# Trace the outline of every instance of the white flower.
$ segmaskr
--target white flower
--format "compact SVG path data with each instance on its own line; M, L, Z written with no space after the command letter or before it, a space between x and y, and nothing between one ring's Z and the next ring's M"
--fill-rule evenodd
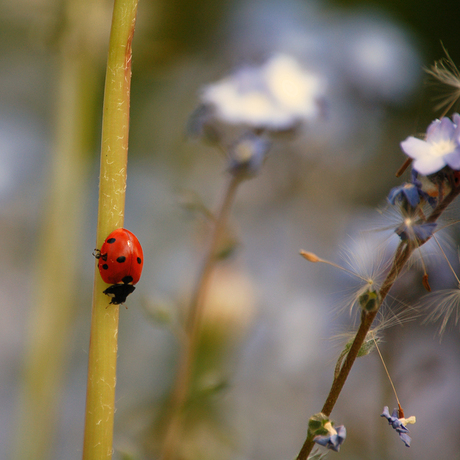
M302 68L296 60L289 55L277 54L260 67L246 67L239 70L234 74L204 88L201 101L214 107L217 117L228 124L246 124L254 127L280 130L293 128L297 123L315 118L319 112L319 106L318 102L324 94L325 84L321 77Z
M457 114L453 114L453 123L449 118L444 117L440 120L436 120L431 123L427 130L426 139L422 140L411 136L400 144L403 151L410 157L414 159L413 168L421 174L426 175L432 174L438 171L447 165L456 170L460 170L460 116Z

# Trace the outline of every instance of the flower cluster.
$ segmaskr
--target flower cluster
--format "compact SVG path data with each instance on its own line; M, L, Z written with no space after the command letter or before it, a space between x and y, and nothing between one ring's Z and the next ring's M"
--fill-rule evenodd
M388 421L394 430L395 429L401 439L407 447L410 447L411 439L408 434L409 431L406 426L408 424L415 424L416 420L415 416L412 416L407 419L403 417L398 418L399 413L399 409L394 409L391 415L387 406L385 406L381 415L381 417L385 417Z
M402 149L410 158L413 163L411 181L400 186L393 188L387 198L391 204L399 203L406 209L414 209L426 202L435 207L453 188L458 186L460 181L460 115L455 113L452 118L445 117L435 120L429 125L424 140L410 136L400 144Z
M428 240L432 235L436 227L436 223L427 223L423 209L423 205L427 204L434 208L443 200L446 195L459 186L460 178L460 115L455 113L452 118L443 117L439 120L434 120L429 126L424 140L410 136L400 144L402 149L413 161L411 181L394 188L390 191L388 198L389 203L395 206L399 206L403 219L395 231L402 240L412 242L419 245Z
M460 116L456 113L452 118L444 117L431 123L428 127L424 141L411 136L401 143L402 150L413 160L411 181L392 189L388 197L389 204L399 205L403 216L403 223L395 230L402 240L416 240L418 245L431 237L435 228L435 224L426 224L423 206L427 204L434 209L453 189L458 187L460 182Z

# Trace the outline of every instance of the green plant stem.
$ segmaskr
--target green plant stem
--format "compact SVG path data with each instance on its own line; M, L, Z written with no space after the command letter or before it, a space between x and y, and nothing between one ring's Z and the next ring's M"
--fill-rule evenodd
M104 99L101 151L98 220L96 247L100 248L104 240L111 231L124 225L124 214L128 147L132 44L137 10L137 0L115 0L114 5L107 66ZM110 459L112 455L117 349L119 306L109 305L109 298L102 292L107 286L102 280L95 263L95 271L88 368L88 375L83 455L83 460L97 460Z
M334 379L331 388L321 411L326 416L330 415L339 397L348 376L381 305L413 252L418 246L402 241L399 245L395 253L392 266L379 292L381 302L379 307L376 311L362 315L361 323L351 347L339 372ZM460 186L453 189L437 207L433 211L425 222L431 223L436 221L440 216L460 193ZM297 457L297 460L306 460L314 446L314 442L312 437L308 435Z
M188 398L193 376L193 369L196 356L196 350L199 337L200 322L211 276L218 257L218 249L238 187L242 180L236 176L232 176L227 185L222 202L214 222L214 226L212 235L191 300L185 327L185 332L175 385L170 403L168 423L166 430L160 458L164 460L174 460L178 455L178 449L184 414L184 408Z

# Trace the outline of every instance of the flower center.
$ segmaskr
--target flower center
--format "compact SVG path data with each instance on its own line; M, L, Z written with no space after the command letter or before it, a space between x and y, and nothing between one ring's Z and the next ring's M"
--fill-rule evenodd
M432 152L433 156L439 157L443 157L443 156L452 152L455 150L456 145L453 141L449 139L450 140L442 140L432 145Z

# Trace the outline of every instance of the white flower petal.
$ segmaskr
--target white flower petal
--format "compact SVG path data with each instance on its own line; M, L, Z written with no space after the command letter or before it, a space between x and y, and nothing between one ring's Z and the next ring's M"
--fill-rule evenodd
M426 134L426 138L430 138L436 131L439 127L441 122L439 119L435 119L435 120L431 122L427 129Z
M316 115L318 111L317 100L320 94L321 85L320 80L317 76L302 69L295 59L289 56L279 55L270 60L265 69L265 75L268 89L281 107L291 111L297 115L307 117Z
M400 145L403 151L409 156L414 159L426 157L431 155L431 151L432 147L429 143L423 140L410 136L406 140L401 142Z
M248 124L253 126L277 129L288 129L300 122L308 120L317 116L319 112L318 100L324 95L324 79L320 76L303 69L295 59L287 55L279 54L274 56L260 67L247 67L241 69L234 74L204 88L202 94L202 101L213 106L219 119L227 123L234 124Z
M430 143L438 143L447 142L451 140L453 136L455 130L455 126L449 118L443 117L438 124L435 125L434 129L427 131L427 136L426 140Z
M421 174L426 175L432 174L438 171L443 168L446 164L443 157L426 156L421 158L415 159L413 164L413 168Z

